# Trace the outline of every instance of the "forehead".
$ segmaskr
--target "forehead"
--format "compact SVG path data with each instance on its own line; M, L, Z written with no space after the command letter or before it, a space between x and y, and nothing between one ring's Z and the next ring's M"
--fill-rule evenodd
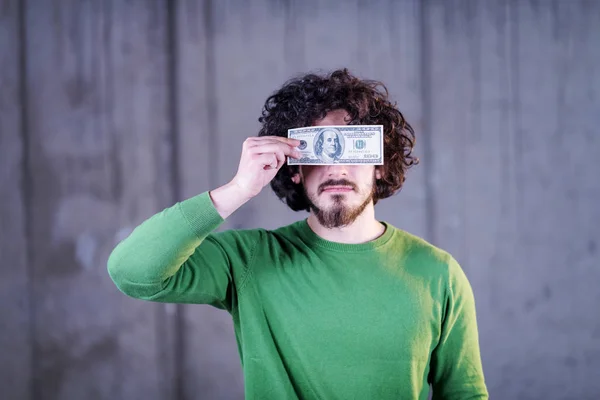
M350 120L349 114L344 110L338 109L340 110L334 110L327 113L325 117L321 119L314 122L314 126L338 125L347 125Z

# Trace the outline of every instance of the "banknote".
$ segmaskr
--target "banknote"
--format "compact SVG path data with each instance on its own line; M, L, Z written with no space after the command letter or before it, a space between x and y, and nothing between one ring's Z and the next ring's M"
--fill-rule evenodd
M288 165L327 165L331 164L352 165L383 165L383 125L342 125L340 126L317 126L288 129L288 137L300 140L300 144L297 148L301 154L301 159L288 158Z

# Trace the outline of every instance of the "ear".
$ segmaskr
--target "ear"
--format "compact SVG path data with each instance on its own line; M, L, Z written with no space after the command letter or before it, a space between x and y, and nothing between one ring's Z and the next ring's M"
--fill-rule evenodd
M375 167L375 178L378 180L382 178L382 174L380 169L379 167Z
M293 183L298 184L301 182L301 178L299 173L297 173L293 175L291 179L292 179Z

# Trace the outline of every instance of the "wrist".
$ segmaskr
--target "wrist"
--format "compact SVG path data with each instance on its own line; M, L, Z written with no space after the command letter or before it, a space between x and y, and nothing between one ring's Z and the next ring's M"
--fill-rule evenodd
M208 193L217 211L224 220L226 218L253 197L245 192L243 188L238 185L234 180Z

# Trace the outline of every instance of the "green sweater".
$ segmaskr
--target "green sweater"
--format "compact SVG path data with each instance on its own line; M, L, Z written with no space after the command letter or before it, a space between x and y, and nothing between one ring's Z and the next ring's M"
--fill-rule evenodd
M139 299L162 302L209 304L228 311L232 317L244 374L246 398L259 400L316 399L426 399L431 383L434 399L488 399L480 358L474 300L469 282L458 264L450 255L419 238L386 224L385 233L375 240L362 244L341 244L322 239L312 231L305 220L271 231L262 229L213 232L223 221L206 192L166 209L148 219L114 249L108 261L108 272L122 293Z

